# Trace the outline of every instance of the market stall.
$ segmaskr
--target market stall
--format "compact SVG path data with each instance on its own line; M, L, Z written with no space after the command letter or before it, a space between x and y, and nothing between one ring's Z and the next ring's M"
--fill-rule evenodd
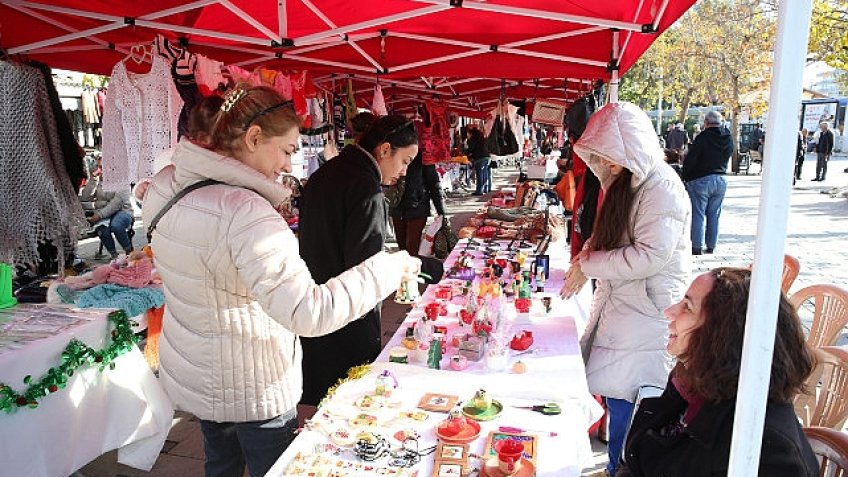
M148 471L157 459L171 426L174 408L136 345L129 321L123 313L99 309L81 310L67 306L21 304L0 311L0 409L3 431L0 437L0 458L4 475L30 475L66 477L104 452L118 448L118 462Z

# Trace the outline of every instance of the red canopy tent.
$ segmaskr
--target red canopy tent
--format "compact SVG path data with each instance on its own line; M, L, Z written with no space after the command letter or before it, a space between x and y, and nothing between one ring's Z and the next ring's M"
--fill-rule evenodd
M691 6L696 0L624 0L613 2L522 0L391 0L370 1L316 0L198 0L187 4L179 0L152 0L145 2L114 2L103 0L62 0L49 3L15 0L0 0L0 45L11 54L24 54L55 67L108 75L134 44L150 42L157 33L187 42L193 52L247 68L309 69L320 85L351 74L365 82L380 81L388 91L387 97L403 94L427 94L445 97L467 102L471 112L482 102L500 96L502 89L512 98L558 97L574 100L593 88L596 81L608 81L627 70L661 33Z

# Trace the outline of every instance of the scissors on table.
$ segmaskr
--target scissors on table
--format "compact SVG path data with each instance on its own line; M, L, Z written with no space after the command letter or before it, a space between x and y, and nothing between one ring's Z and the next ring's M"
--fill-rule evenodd
M525 409L533 411L538 412L545 415L557 415L561 414L561 407L556 403L551 402L545 404L529 406L515 406L520 409Z

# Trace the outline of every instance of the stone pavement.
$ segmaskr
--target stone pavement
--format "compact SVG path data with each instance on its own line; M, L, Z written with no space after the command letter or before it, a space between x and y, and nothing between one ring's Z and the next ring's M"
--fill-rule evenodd
M801 264L801 271L791 291L795 291L810 284L831 283L848 288L848 219L848 199L833 199L822 193L832 187L848 185L848 175L842 171L848 166L848 156L835 156L829 165L828 180L823 183L808 181L814 174L815 160L808 157L804 167L807 180L798 181L792 192L785 252L797 257ZM693 274L723 265L744 266L753 262L757 223L757 212L762 176L756 175L729 175L728 190L721 219L719 243L715 254L696 257L693 263ZM108 453L82 469L77 477L151 476L162 477L202 475L203 465L202 439L197 421L191 416L178 412L167 442L153 470L147 473L116 464L115 452ZM460 193L450 195L447 204L453 227L459 227L468 216L484 204L486 198ZM390 337L402 321L407 308L386 300L382 319L384 337ZM600 475L606 463L606 447L593 436L592 443L595 454L595 466L584 471L585 476ZM512 182L516 175L515 169L499 169L494 171L494 189ZM97 249L97 238L81 242L79 249L81 258L90 261ZM137 219L135 244L139 246L145 243L143 225ZM844 334L839 344L848 343ZM766 240L780 239L766 236Z

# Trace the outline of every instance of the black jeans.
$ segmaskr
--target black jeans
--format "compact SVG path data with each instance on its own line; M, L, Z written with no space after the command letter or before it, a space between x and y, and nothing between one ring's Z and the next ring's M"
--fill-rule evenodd
M251 477L261 477L266 474L294 439L297 426L297 412L293 409L280 416L267 420L235 423L200 420L206 457L205 470L205 477L242 477L246 464Z

